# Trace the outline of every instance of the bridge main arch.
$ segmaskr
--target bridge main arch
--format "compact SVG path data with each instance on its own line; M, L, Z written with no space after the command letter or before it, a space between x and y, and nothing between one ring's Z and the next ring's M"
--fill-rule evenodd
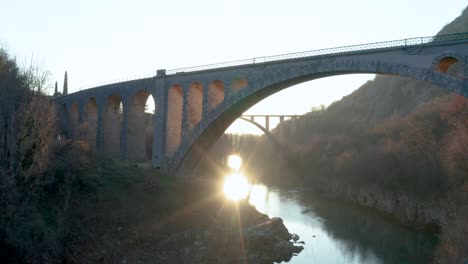
M231 93L226 103L206 122L194 128L191 134L183 140L173 157L169 171L176 172L180 176L184 176L190 173L204 155L206 155L217 140L231 124L253 105L278 92L298 84L322 78L340 75L355 74L372 74L395 75L411 78L428 82L436 85L451 92L467 95L464 89L464 80L459 77L450 75L446 72L438 71L431 67L433 61L428 61L427 68L390 60L369 60L358 56L357 58L335 59L321 59L315 62L305 61L294 61L277 64L255 66L245 71L238 71L238 75L242 76L249 84L248 88L238 89L235 93ZM467 66L463 63L463 69ZM450 60L450 64L455 63Z

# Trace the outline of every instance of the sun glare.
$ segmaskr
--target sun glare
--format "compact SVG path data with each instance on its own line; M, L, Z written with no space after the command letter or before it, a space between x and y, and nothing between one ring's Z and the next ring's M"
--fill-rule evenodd
M228 155L227 165L232 169L238 171L240 168L242 164L242 160L240 156L236 155L230 155L229 157Z
M224 183L223 190L225 195L228 199L235 200L239 200L245 198L246 198L247 195L249 190L249 184L247 180L243 175L238 174L234 174L226 177Z

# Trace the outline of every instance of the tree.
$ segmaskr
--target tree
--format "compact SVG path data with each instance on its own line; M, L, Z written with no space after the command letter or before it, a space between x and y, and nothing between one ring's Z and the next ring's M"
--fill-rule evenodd
M39 62L37 58L33 54L28 62L26 59L21 68L21 72L24 77L25 85L29 89L33 92L39 94L43 94L47 93L47 90L52 87L49 81L51 74L49 70L44 70L44 68Z
M66 95L68 94L68 82L67 71L65 71L64 80L63 90L63 94Z
M51 163L51 156L55 133L56 113L54 104L44 93L48 83L47 72L32 64L24 70L20 69L15 60L8 55L6 51L0 48L0 213L0 249L6 244L27 252L39 252L39 247L35 243L39 241L46 232L37 231L37 225L24 219L37 213L37 203L32 201L37 195L38 190L46 182ZM27 231L28 225L35 227ZM32 239L37 234L38 239Z

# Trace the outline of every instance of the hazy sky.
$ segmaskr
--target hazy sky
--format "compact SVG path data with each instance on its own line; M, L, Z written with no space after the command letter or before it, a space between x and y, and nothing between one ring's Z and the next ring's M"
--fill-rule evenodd
M458 16L467 5L466 0L394 0L390 1L364 0L328 0L324 1L302 0L277 1L273 0L251 0L223 1L217 0L179 1L145 1L141 0L123 1L100 1L96 0L64 1L43 0L39 1L1 0L0 40L20 62L34 54L46 69L51 70L53 79L62 87L64 70L68 71L70 92L105 82L122 80L143 75L154 75L157 69L167 69L292 52L355 44L433 35L445 25ZM374 75L348 75L317 80L292 87L270 97L250 109L247 113L254 114L302 114L310 110L311 106L327 105L356 89L367 80L372 79ZM245 124L229 131L257 132L253 126Z

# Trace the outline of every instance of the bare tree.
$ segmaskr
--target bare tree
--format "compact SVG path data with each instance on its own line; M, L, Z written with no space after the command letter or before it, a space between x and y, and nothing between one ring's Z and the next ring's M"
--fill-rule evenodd
M50 79L51 75L50 71L46 70L43 65L33 53L28 60L26 58L21 66L22 71L21 72L25 77L26 82L26 86L30 88L34 93L41 94L47 94L52 86Z

